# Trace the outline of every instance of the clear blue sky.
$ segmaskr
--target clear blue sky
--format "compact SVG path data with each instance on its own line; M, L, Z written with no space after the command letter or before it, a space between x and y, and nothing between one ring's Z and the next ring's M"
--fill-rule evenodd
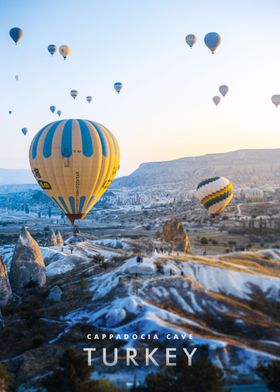
M280 106L277 111L270 101L271 94L280 94L280 0L191 1L183 0L50 0L46 1L30 0L0 0L1 87L0 110L0 126L1 144L0 167L13 168L29 168L28 153L29 145L35 133L46 124L59 118L49 112L49 106L54 105L63 112L62 118L88 118L103 123L117 136L121 148L121 169L119 174L128 174L142 162L173 159L179 157L246 148L267 148L280 147ZM203 36L210 31L217 31L222 37L222 44L212 56L203 43ZM70 56L65 62L58 54L52 57L46 50L50 43L70 45L72 51ZM217 94L219 84L229 84L230 92L217 108L212 102L212 97ZM24 35L17 48L9 36L9 29L14 26L23 27ZM199 39L191 51L184 40L187 33L195 33ZM122 81L125 87L119 96L113 89L114 81ZM69 93L71 89L79 90L79 97L74 102ZM25 138L20 131L22 127L28 127L30 133ZM88 104L85 99L88 94L93 96L92 104ZM14 74L19 74L20 82L15 82Z

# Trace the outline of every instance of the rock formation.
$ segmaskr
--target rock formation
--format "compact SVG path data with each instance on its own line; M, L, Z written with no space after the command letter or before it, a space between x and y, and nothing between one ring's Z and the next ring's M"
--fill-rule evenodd
M47 298L49 301L58 302L61 300L62 295L62 291L60 287L56 285L57 286L55 286L51 288Z
M22 228L14 253L11 267L10 276L10 281L13 291L20 294L28 284L29 285L35 284L36 285L42 286L46 283L45 266L44 261L42 257L41 251L39 246L27 230L26 228Z
M58 246L64 246L64 241L62 236L60 232L61 231L56 231L56 235L57 243Z
M174 218L173 219L166 221L163 227L162 233L160 238L163 243L167 243L168 245L172 247L173 250L188 253L192 254L191 253L191 247L189 238L187 233L183 226L183 225L178 219Z
M0 306L6 305L11 297L12 295L12 293L8 276L7 272L6 267L1 256L0 257Z
M58 245L57 240L56 234L55 233L53 229L49 227L47 233L47 246L56 246Z

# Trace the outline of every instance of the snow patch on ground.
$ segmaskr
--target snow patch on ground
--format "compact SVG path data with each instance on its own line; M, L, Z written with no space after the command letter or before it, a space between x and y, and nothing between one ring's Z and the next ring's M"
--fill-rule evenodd
M116 308L108 311L105 317L106 321L106 326L108 327L112 327L116 325L119 325L126 317L126 313L125 309L121 308Z
M189 306L178 292L173 286L171 289L170 287L170 293L172 294L172 298L177 302L182 309L183 310L189 313L194 313L193 309Z
M138 263L136 262L136 258L131 258L133 259L129 259L124 265L124 269L123 267L122 272L129 274L146 275L151 275L155 273L156 272L156 268L153 262L148 258L144 258L142 263Z
M280 261L280 249L266 249L264 250L258 251L258 253L264 256L270 257L271 259L275 260Z
M131 250L132 247L122 239L118 239L111 238L107 239L103 239L91 241L95 244L103 246L108 247L115 249L118 249Z
M46 267L46 275L50 277L51 276L59 275L67 272L72 270L76 265L72 260L66 260L68 259L64 260L60 260L53 262Z
M195 262L190 261L179 263L185 275L189 276L201 284L205 289L219 293L220 292L240 298L249 299L252 291L252 287L255 286L259 288L266 295L271 298L279 299L280 287L280 279L275 277L271 277L259 274L250 274L219 267L202 264Z

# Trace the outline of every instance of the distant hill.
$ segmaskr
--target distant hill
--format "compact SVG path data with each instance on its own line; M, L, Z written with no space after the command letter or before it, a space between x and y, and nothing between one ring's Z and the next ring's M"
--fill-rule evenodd
M228 177L238 186L280 186L280 149L253 149L249 150L241 150L225 153L210 154L194 157L189 157L168 161L145 163L141 164L138 169L128 176L122 177L115 180L112 186L113 189L125 187L131 188L144 186L172 186L172 184L181 184L188 188L192 188L202 179L211 176L219 175ZM37 186L31 170L0 169L0 193L23 191L30 188L35 189ZM17 187L14 185L31 184L23 187Z
M36 182L31 171L32 170L16 169L6 169L0 168L0 185L4 185L23 184L35 184Z
M10 185L0 185L0 194L15 193L23 192L27 192L35 190L39 190L41 189L38 184L14 184Z
M232 180L235 185L242 186L250 185L265 186L280 186L280 149L254 149L250 150L241 150L225 153L211 154L195 157L188 157L169 161L145 163L141 164L138 169L128 176L120 178L114 181L113 188L127 187L131 188L135 187L144 186L164 185L168 186L175 184L184 183L185 188L192 187L204 178L217 175L225 176Z

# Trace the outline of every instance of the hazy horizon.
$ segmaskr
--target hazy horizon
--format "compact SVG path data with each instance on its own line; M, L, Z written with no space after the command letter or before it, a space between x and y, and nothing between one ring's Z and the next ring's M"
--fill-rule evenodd
M206 157L209 155L215 155L232 154L244 151L256 151L254 152L263 151L271 151L280 150L280 148L267 148L253 149L247 148L249 149L239 149L237 150L214 153L209 153L198 155L179 157L172 159L158 161L154 161L140 162L138 166L130 172L126 174L116 175L116 179L129 176L139 169L141 165L148 164L157 164L166 163L170 162L171 163L175 161L194 158L199 158ZM32 169L28 167L26 168L12 168L0 167L0 172L1 170L14 171L19 171L30 172L32 180L34 181L34 184L38 184L33 176L31 170ZM13 185L19 184L23 185L25 184L27 185L32 183L24 183L26 182L18 183L5 183L1 184L0 180L0 185Z

